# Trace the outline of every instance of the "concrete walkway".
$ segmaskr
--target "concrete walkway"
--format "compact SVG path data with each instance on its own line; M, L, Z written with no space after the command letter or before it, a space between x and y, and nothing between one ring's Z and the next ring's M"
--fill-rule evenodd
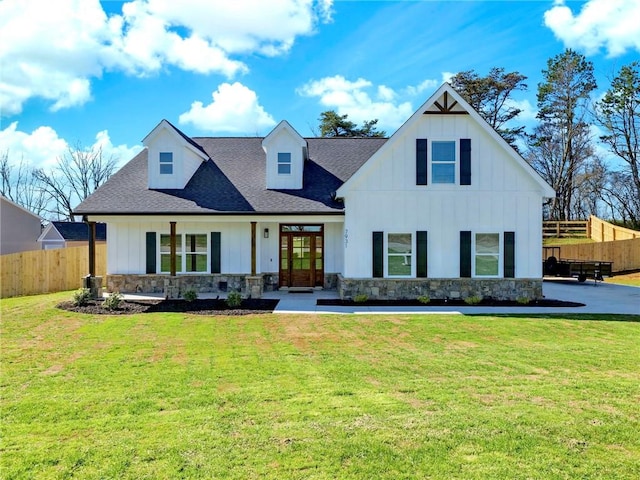
M640 315L640 287L625 286L589 281L581 284L574 279L550 279L543 282L543 295L548 299L584 303L584 307L555 308L541 307L440 307L418 306L414 307L348 306L328 306L315 304L318 299L338 299L337 292L320 290L312 293L265 292L264 298L280 300L274 313L354 314L436 314L440 313L459 314L559 314L581 313L590 314L631 314ZM162 294L126 294L125 299L162 299ZM226 294L200 294L199 298L225 298Z
M569 280L544 280L543 291L545 298L586 304L584 307L555 308L545 307L433 307L426 306L412 307L348 306L350 307L316 305L316 300L322 298L338 298L336 291L318 291L311 293L267 292L263 297L281 300L274 313L363 314L435 314L439 313L460 314L540 314L575 313L598 314L631 314L640 315L640 287L636 287L590 282L580 283L573 279Z

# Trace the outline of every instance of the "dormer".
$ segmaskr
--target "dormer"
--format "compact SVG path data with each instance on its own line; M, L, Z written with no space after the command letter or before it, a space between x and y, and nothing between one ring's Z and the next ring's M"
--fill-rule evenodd
M147 147L148 163L148 189L183 189L201 164L209 158L202 148L178 129L166 120L162 120L143 140L143 144Z
M283 120L265 137L262 143L262 147L266 154L266 189L286 189L295 190L303 188L303 174L304 164L307 154L307 143L289 123Z

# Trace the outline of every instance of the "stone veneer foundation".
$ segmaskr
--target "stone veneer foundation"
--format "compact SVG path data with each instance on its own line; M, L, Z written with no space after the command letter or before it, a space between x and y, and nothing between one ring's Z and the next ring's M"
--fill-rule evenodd
M520 298L526 298L531 300L542 298L542 279L516 279L512 278L500 279L457 278L451 279L427 279L347 278L338 275L338 292L341 299L352 299L358 295L365 295L370 299L390 300L405 299L415 299L420 296L428 296L433 299L463 299L476 296L501 300L516 300Z
M279 273L264 273L254 277L244 274L217 274L195 275L181 275L173 277L168 275L150 274L108 274L106 280L106 288L109 292L132 293L159 293L168 298L179 298L185 290L192 289L199 293L226 293L232 291L239 291L245 296L256 298L263 292L277 290L279 286ZM329 273L325 275L323 289L337 289L338 274Z

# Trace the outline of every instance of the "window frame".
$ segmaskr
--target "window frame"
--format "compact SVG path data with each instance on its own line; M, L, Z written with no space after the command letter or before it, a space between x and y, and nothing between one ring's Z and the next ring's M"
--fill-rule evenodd
M176 247L176 256L179 260L176 266L176 274L186 275L211 274L211 259L210 234L199 232L184 232L176 234L176 240L178 245ZM162 252L162 239L168 237L170 243L170 233L158 232L157 249L157 272L160 274L169 274L170 270L163 270L163 265L162 261L164 256L169 256L168 266L170 263L170 252ZM187 249L187 236L204 236L206 252L192 252ZM187 259L195 255L204 257L206 269L202 271L187 271Z
M504 257L503 233L499 232L481 232L473 232L472 237L471 256L472 254L472 278L503 278L502 271L503 273ZM491 257L493 256L497 256L496 274L487 275L477 274L477 263L478 257ZM477 240L479 235L493 235L497 236L497 252L486 252L478 253L477 247L478 243Z
M164 152L160 151L159 154L159 171L160 175L173 175L174 163L173 152ZM163 167L168 167L169 171L163 171ZM167 155L169 159L167 161Z
M415 232L398 232L393 231L384 233L384 267L385 277L390 278L415 278L416 261L415 257L416 253L415 236ZM409 235L410 239L410 253L389 253L390 243L390 235ZM408 257L410 270L408 274L392 274L390 271L390 257Z
M292 169L292 157L290 152L278 152L277 157L277 175L291 175ZM287 167L287 171L281 171L281 167Z
M450 140L452 139L437 139L435 140L430 140L429 150L430 154L428 159L429 165L429 171L432 185L442 186L457 185L459 181L458 177L459 155L459 139ZM434 152L434 144L453 144L453 160L438 160ZM451 165L453 169L453 181L449 182L442 182L437 180L438 176L434 173L434 167L439 165Z

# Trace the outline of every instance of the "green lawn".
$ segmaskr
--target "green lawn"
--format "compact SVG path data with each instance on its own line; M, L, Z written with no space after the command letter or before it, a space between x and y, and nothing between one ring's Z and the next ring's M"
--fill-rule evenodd
M205 317L181 314L148 314L133 316L89 316L56 310L53 305L72 296L67 293L2 300L1 373L1 477L5 479L97 479L256 478L469 479L640 478L640 317L515 318L482 316L415 315L409 316L269 315L238 317Z

